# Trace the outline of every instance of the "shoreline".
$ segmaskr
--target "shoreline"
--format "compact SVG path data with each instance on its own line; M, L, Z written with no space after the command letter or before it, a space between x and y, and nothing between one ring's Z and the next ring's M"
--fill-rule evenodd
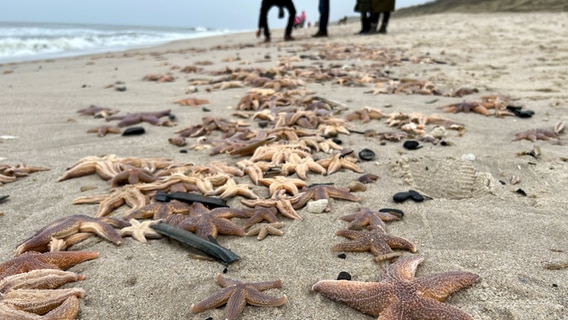
M476 284L452 295L444 303L468 313L476 320L503 319L507 320L562 319L567 310L568 276L565 270L547 270L548 264L568 261L568 224L567 147L543 141L512 141L517 133L533 128L552 129L558 120L568 124L568 49L565 13L499 14L484 15L442 14L433 16L392 18L388 35L354 36L360 25L330 26L330 39L313 39L314 28L294 30L295 42L283 42L283 29L273 29L273 43L261 45L252 32L175 41L155 47L108 53L0 65L2 121L1 135L17 136L14 140L0 139L0 162L51 168L0 186L0 195L8 194L11 198L0 203L0 262L10 260L17 245L53 220L75 214L94 215L98 205L72 205L76 197L109 193L110 185L95 174L56 183L67 168L84 157L115 154L121 157L166 157L181 163L205 164L219 160L233 165L243 158L226 155L209 156L208 150L189 150L186 154L167 142L178 130L198 124L207 116L239 120L231 115L250 86L222 90L189 82L198 79L221 79L230 70L273 70L284 67L321 68L332 80L304 80L306 90L349 107L340 117L368 106L385 112L436 114L465 125L463 134L453 130L447 132L448 147L421 141L422 149L404 150L401 142L384 141L354 133L338 135L344 146L357 152L366 147L376 152L376 160L357 163L365 172L379 175L379 179L357 194L361 202L331 200L331 212L316 214L300 209L301 221L281 217L284 234L259 241L254 237L219 236L218 242L240 256L241 260L227 267L215 262L191 259L186 248L168 239L150 240L145 245L126 236L120 247L95 236L69 249L100 252L100 257L69 269L86 276L84 280L66 286L84 288L78 319L122 318L137 319L223 319L224 307L193 314L189 307L218 291L215 274L250 282L283 279L283 287L265 292L273 296L287 295L288 303L276 308L246 306L239 319L374 319L313 292L310 287L319 280L334 279L344 270L358 281L378 281L387 263L373 263L371 252L347 253L343 260L330 247L348 240L335 234L347 224L337 218L363 208L396 208L405 212L402 220L387 223L388 233L411 240L418 248L416 255L404 251L404 256L424 256L416 277L442 272L467 271L481 275ZM127 137L111 134L101 137L86 131L109 122L76 114L91 104L120 110L120 114L172 109L177 127L142 125L145 135ZM444 113L442 105L480 99L493 93L511 97L511 103L536 112L531 118L485 116L474 113ZM467 86L479 91L463 97L410 94L371 94L377 84L353 81L383 73L390 79L409 79L430 81L445 94ZM330 175L308 174L307 184L331 182L345 187L360 174L345 169ZM433 198L421 203L394 203L392 195L412 188ZM356 120L350 123L357 130L392 131L383 118L366 123ZM176 105L174 101L186 98L208 99L211 103L196 107ZM159 83L142 80L146 75L169 74L175 81ZM516 154L536 148L540 150L539 158ZM254 185L252 189L263 197L268 197L267 187ZM242 208L239 196L228 201L231 207ZM201 69L193 73L180 72L187 65ZM354 79L341 78L341 73L359 72ZM236 178L240 183L252 184L247 176ZM127 90L117 91L113 86L120 82ZM560 134L560 142L567 143L567 133ZM462 156L472 154L476 160L462 160ZM197 139L187 138L188 145L198 144ZM125 206L112 215L121 218ZM519 183L511 184L513 176L521 178ZM243 118L255 129L258 124ZM520 187L528 196L515 192Z

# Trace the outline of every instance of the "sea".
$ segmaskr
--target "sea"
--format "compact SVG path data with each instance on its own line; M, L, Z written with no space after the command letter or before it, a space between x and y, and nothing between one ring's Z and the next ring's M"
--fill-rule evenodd
M0 22L0 64L4 63L57 58L118 51L155 46L169 42L180 40L212 36L238 32L238 30L217 30L200 27L184 28L133 26L77 24L36 23Z

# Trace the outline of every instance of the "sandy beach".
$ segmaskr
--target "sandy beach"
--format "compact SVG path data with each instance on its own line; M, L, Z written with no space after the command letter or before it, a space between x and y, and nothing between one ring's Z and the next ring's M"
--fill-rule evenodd
M371 252L347 252L343 260L330 247L348 240L334 234L348 224L338 218L363 208L394 208L404 211L402 220L387 223L387 233L411 240L425 259L416 272L418 277L440 272L467 271L480 275L479 282L450 296L445 303L464 311L476 319L568 319L568 136L562 131L557 142L514 140L516 134L533 128L552 130L558 122L568 123L568 13L500 13L475 15L449 14L391 19L388 35L355 36L359 23L330 27L330 38L311 39L315 29L295 30L296 42L282 42L283 30L273 30L273 43L266 45L248 33L177 42L158 47L108 54L0 65L0 136L18 137L0 139L0 164L39 166L51 168L0 186L0 195L11 196L0 204L0 261L12 260L16 246L56 219L77 214L95 216L98 205L72 205L76 197L109 193L110 185L95 174L57 182L68 168L84 157L114 154L120 157L160 157L203 165L218 160L232 165L245 158L223 154L210 157L208 149L179 152L199 142L187 137L187 146L179 148L167 142L180 129L199 124L205 115L249 122L257 130L257 122L232 116L240 100L252 87L217 89L212 85L191 85L190 80L221 78L210 73L232 68L274 68L285 62L293 66L338 66L348 71L358 68L371 74L381 73L393 79L429 80L443 95L384 93L371 81L360 86L338 81L305 81L304 89L348 107L337 118L369 106L388 114L397 112L435 114L464 125L465 131L447 130L446 145L421 142L422 149L405 150L400 142L385 141L355 133L338 135L344 146L356 152L367 147L375 152L376 159L356 163L366 172L380 177L363 192L357 192L360 202L331 200L331 212L315 213L298 209L303 221L281 217L284 234L259 241L254 237L218 236L218 242L240 256L241 260L228 266L224 276L245 281L283 280L283 287L265 292L275 296L287 295L288 302L280 307L246 307L239 319L373 319L310 290L312 285L322 279L336 279L340 271L347 271L356 281L378 281L388 262L374 263ZM226 268L218 262L191 259L185 246L164 238L141 243L127 236L119 247L98 237L92 237L68 249L100 252L100 257L69 269L85 275L85 280L65 286L85 289L77 319L224 319L224 307L193 314L189 307L221 289L213 278ZM137 136L108 135L101 137L87 131L109 122L76 113L90 104L120 110L120 114L172 110L176 127L141 125L147 133ZM463 101L478 101L489 94L507 97L510 104L534 111L533 117L482 115L474 112L446 113L439 107ZM344 187L362 174L344 169L330 175L308 174L307 184L332 182ZM355 131L396 131L382 119L362 123L358 119L349 123ZM414 189L431 198L423 202L394 203L393 194ZM211 103L196 107L178 105L172 102L186 98L208 99ZM175 81L160 83L142 80L150 74L170 74ZM367 59L374 51L387 53L392 63ZM461 97L447 96L462 88L476 88L477 92ZM257 184L252 189L263 198L269 197L268 188ZM238 196L227 201L231 207L244 208ZM187 65L201 68L196 74L179 71ZM129 207L123 206L111 214L119 219ZM335 52L335 60L321 59L325 52ZM234 178L237 182L253 184L247 176ZM540 156L517 155L539 149ZM426 133L435 127L427 124ZM232 219L239 225L244 219ZM520 182L510 183L515 176Z

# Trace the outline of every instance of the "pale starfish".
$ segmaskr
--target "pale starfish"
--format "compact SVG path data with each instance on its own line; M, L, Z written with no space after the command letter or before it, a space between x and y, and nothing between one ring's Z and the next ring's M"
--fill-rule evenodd
M207 104L211 103L210 102L208 99L190 98L186 98L184 99L180 99L173 102L176 104L178 104L183 106L187 106L196 107L200 105Z
M337 244L332 247L332 250L338 252L342 251L361 252L369 251L376 256L375 261L379 262L401 254L393 255L393 249L401 249L409 251L413 253L416 252L416 246L409 241L403 238L389 235L382 227L377 226L373 228L369 228L369 231L344 229L337 232L336 235L342 236L352 240L347 242Z
M93 105L92 105L87 108L81 109L76 112L80 114L81 115L90 115L95 117L96 118L100 117L104 117L118 113L119 111L104 107L100 107Z
M296 154L291 154L284 165L282 166L281 171L282 174L287 176L295 172L301 180L307 180L307 173L311 171L322 175L326 175L326 169L321 165L313 160L314 159L310 156L303 158Z
M119 188L115 188L110 195L108 194L89 196L85 196L77 198L73 201L73 204L88 204L99 203L99 207L95 216L98 217L108 216L113 210L121 206L125 203L131 207L131 211L134 211L143 207L146 205L146 198L138 188L137 185L126 185ZM129 212L125 213L129 215Z
M85 157L81 159L71 167L57 180L58 182L73 178L79 177L96 173L105 180L110 179L120 172L120 163L121 159L115 155L111 154L103 157L91 156Z
M351 193L350 193L348 188L343 188L328 184L317 184L309 187L300 194L290 200L294 208L297 209L304 207L306 203L310 200L316 200L325 199L329 200L331 198L352 201L357 203L361 199ZM326 212L330 211L329 203L325 210Z
M277 176L273 178L267 178L259 179L259 182L264 185L269 187L269 191L270 195L274 195L277 191L281 190L285 190L288 194L294 195L298 194L298 187L303 187L307 185L303 180L299 179L295 179L287 178L283 176Z
M75 265L85 261L94 259L99 257L98 252L76 251L68 251L64 252L49 252L45 253L31 252L27 252L15 258L0 264L0 279L13 275L39 269L60 269L65 270Z
M289 199L286 195L286 190L282 189L274 194L271 198L267 199L260 199L252 200L242 199L241 202L247 206L252 207L260 206L268 208L274 207L277 208L279 213L284 216L291 219L302 220L304 219L296 212Z
M234 197L238 195L246 197L250 199L258 199L259 197L250 189L252 186L248 184L238 184L231 178L226 181L226 182L223 186L219 187L212 192L211 192L206 195L218 195L221 199L225 199Z
M412 319L438 319L471 320L474 318L464 312L451 306L442 303L448 296L455 292L471 285L479 279L478 275L468 272L460 271L440 273L422 277L415 278L416 267L425 259L421 257L404 257L387 267L386 273L381 282L366 282L342 280L322 280L313 285L312 290L318 292L332 300L342 303L361 312L383 320Z
M120 227L124 226L124 222L120 220L111 218L95 218L84 215L74 215L59 219L41 229L34 235L26 240L15 249L15 254L19 255L25 252L30 251L44 252L49 251L49 245L52 238L64 240L70 236L79 233L85 233L86 232L96 234L105 239L117 245L121 245L122 239L119 233L113 229L113 226Z
M98 137L103 137L110 133L113 134L119 134L121 133L121 129L117 127L105 125L94 128L88 130L87 133L97 133Z
M250 228L246 235L247 236L252 236L257 235L257 240L261 240L265 239L267 235L274 235L279 236L283 235L283 230L279 230L284 226L284 222L273 222L271 223L265 223L259 224Z
M530 129L523 132L517 133L512 141L518 141L524 139L529 140L536 143L536 140L546 140L554 142L559 144L559 133L563 131L564 127L564 122L560 122L555 125L554 130L538 129Z
M287 299L285 295L279 298L268 295L260 292L265 290L282 287L282 280L271 281L267 282L250 282L246 283L238 280L226 278L219 274L214 278L224 289L200 302L191 306L192 313L199 313L209 309L215 308L226 304L225 315L225 320L234 320L242 313L247 303L256 306L280 306L286 303Z
M148 220L141 222L135 219L129 219L130 226L122 228L120 231L120 235L123 237L126 236L130 236L136 240L143 243L147 242L147 238L161 238L161 235L150 227L153 225L159 223L159 221L153 220Z
M259 180L263 178L265 172L269 170L273 166L269 162L261 161L253 162L247 159L239 161L235 164L243 170L245 174L247 174L254 184L259 185Z
M328 176L329 175L344 168L360 173L364 172L360 167L356 165L357 159L349 156L343 156L338 153L329 158L323 159L317 161L322 167L326 168Z
M119 116L110 116L106 118L106 121L120 120L117 126L122 127L129 126L143 122L147 122L153 125L159 125L161 117L170 116L171 110L167 109L162 111L154 112L148 112L128 113L127 115Z
M362 124L366 123L373 119L375 119L379 120L385 117L386 115L381 111L377 109L366 106L359 110L346 115L345 118L348 121L353 121L358 119L361 120Z
M51 269L39 269L24 273L13 275L5 278L0 281L0 319L57 319L66 320L75 318L79 310L78 298L84 297L84 290L79 288L55 289L64 284L84 279L84 276L69 272Z

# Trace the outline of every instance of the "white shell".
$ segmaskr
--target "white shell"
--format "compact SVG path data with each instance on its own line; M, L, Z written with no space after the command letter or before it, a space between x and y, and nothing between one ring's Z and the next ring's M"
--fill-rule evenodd
M327 208L329 200L325 199L321 199L319 200L309 201L306 207L307 211L311 212L312 213L322 213Z

